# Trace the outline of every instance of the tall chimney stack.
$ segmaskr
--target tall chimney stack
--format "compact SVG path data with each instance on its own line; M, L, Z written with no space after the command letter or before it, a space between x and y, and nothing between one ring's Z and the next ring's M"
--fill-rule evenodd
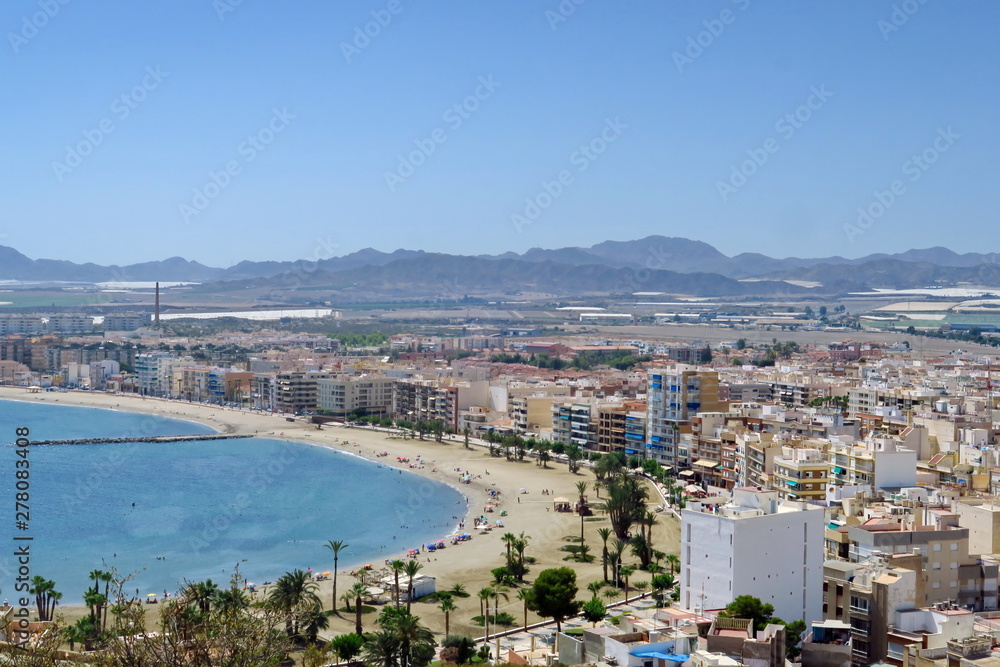
M160 323L160 285L158 281L156 282L155 295L154 323L154 327L159 327Z

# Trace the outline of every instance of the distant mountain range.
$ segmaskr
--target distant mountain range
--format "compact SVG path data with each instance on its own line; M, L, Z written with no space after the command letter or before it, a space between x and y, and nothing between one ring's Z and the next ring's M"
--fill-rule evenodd
M707 243L676 237L652 236L634 241L608 241L588 247L534 248L520 254L510 252L497 255L461 256L400 249L390 253L369 249L316 262L242 262L226 269L210 267L178 257L124 266L105 266L47 259L33 260L11 248L0 246L0 279L55 282L180 281L207 283L202 289L227 291L232 289L325 290L362 297L455 297L528 292L555 295L592 295L655 291L706 296L837 293L882 287L896 289L965 283L1000 286L1000 265L996 254L956 253L942 246L893 254L875 254L853 260L841 257L777 259L753 252L729 257ZM796 283L820 283L818 288Z

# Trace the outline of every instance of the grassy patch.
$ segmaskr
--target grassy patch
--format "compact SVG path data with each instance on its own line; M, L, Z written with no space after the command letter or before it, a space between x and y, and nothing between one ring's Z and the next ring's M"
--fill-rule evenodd
M501 612L498 614L489 616L491 626L494 625L501 625L507 627L515 625L517 621L512 615L506 612ZM479 626L483 626L483 616L479 615L472 618L473 623Z
M346 615L350 615L352 616L356 614L356 609L352 606L352 608L348 610L346 607L342 607L337 610L339 614ZM366 614L371 613L377 611L376 607L368 605L362 605L362 614Z

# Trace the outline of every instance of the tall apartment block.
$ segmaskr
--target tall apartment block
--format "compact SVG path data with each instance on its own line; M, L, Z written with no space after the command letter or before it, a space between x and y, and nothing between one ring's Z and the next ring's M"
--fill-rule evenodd
M647 404L647 427L646 457L659 460L665 467L677 467L680 435L691 431L691 419L699 412L723 412L727 406L720 400L718 373L714 371L698 370L692 367L679 366L661 369L650 369L648 375Z

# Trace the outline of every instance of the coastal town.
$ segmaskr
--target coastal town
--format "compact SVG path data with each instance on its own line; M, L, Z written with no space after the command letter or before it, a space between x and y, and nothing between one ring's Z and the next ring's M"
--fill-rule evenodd
M454 485L474 500L469 515L449 540L398 554L400 560L339 573L342 588L375 604L411 600L442 641L457 627L494 660L523 664L736 665L870 665L991 664L993 640L1000 625L997 582L1000 575L1000 462L995 445L996 368L988 349L917 352L905 335L893 343L850 339L811 345L773 338L771 342L604 338L537 329L484 331L465 335L290 334L263 326L250 333L226 329L203 337L173 335L165 328L69 335L9 335L0 341L5 398L132 409L199 420L233 436L278 436L340 448ZM547 624L543 608L512 599L543 566L572 571L581 602L554 616L568 623L560 633ZM332 647L338 634L363 634L347 608L315 635ZM612 502L631 479L643 488L623 530ZM402 589L394 580L392 562L415 563ZM308 575L324 596L330 571ZM485 593L469 601L447 594L480 589ZM460 615L479 607L478 629ZM426 600L450 600L443 615ZM512 553L530 554L532 574ZM499 573L487 564L507 560Z
M107 2L7 0L0 5L5 41L0 286L0 667L1000 667L1000 254L991 245L1000 195L995 184L1000 8L997 0L892 0L845 3L360 0Z

